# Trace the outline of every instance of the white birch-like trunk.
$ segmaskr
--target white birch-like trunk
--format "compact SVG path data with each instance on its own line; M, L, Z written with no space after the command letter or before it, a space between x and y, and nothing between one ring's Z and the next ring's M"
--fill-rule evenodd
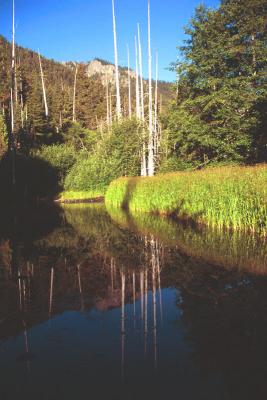
M16 105L18 101L17 81L16 70L16 65L15 46L15 0L13 0L13 10L12 29L12 62L13 78L13 102L15 98Z
M116 88L116 107L117 119L119 120L121 117L121 108L120 89L119 75L118 60L117 40L116 25L115 10L114 1L114 0L112 0L112 5L113 21L113 25L114 45L114 50L115 68Z
M129 47L127 43L127 51L128 69L128 115L130 120L132 117L131 97L131 84L130 67L130 58Z
M138 57L137 42L136 35L135 37L135 49L136 73L136 115L137 119L140 119L140 98L139 81L139 70Z
M14 97L15 77L15 0L13 0L13 10L12 29L12 56L11 75L11 121L12 137L14 134Z
M77 81L78 65L79 64L76 64L74 80L73 95L73 122L76 122L76 93Z
M144 105L144 89L143 80L142 55L142 51L140 35L140 28L139 24L137 24L138 36L138 46L139 64L140 84L140 117L144 125L145 118ZM141 160L141 176L146 176L147 174L146 150L145 136L143 139L143 144Z
M143 65L142 58L142 51L140 35L140 27L138 22L137 26L138 32L138 43L139 61L139 66L140 84L140 90L141 108L141 113L140 111L141 116L141 120L144 121L145 117L144 116L144 95L143 76L143 70L142 63Z
M21 126L23 129L24 125L24 109L23 92L23 84L21 70L21 66L20 57L19 59L19 64L20 72L19 76L20 88L20 106L21 122Z
M155 92L155 96L154 115L154 135L155 135L154 139L155 155L158 156L159 139L158 134L158 52L156 52L156 73Z
M149 89L149 134L148 157L148 175L153 177L155 169L154 158L154 143L153 120L153 110L152 87L152 67L151 44L151 33L150 10L150 0L148 0L148 55Z
M11 110L10 109L11 113L11 127L12 135L14 135L14 108L13 95L13 91L11 87L10 94Z
M109 116L110 114L110 125L112 125L113 121L113 117L112 110L113 112L112 107L112 92L110 92L110 98L109 103L110 111Z
M15 185L16 183L16 175L15 154L15 144L14 131L15 127L14 114L14 97L15 75L15 0L13 0L13 14L12 35L12 53L11 74L11 78L10 99L10 105L11 111L10 109L11 117L11 130L9 140L9 149L11 153L12 157L12 184Z
M106 120L107 126L110 126L110 115L109 98L109 86L107 74L106 72Z
M47 102L46 93L44 78L43 70L42 65L41 58L39 50L38 53L39 58L40 72L42 85L43 97L45 109L45 114L46 118L47 118L49 114Z

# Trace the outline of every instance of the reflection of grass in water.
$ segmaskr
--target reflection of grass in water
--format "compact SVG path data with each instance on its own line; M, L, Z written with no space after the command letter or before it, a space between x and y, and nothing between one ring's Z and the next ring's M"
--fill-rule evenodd
M121 227L114 223L103 204L74 204L70 205L64 205L64 209L67 222L72 226L77 234L88 239L91 245L91 250L96 254L101 254L102 256L113 257L119 266L138 267L142 262L143 246L141 242L141 239L128 230L122 229Z
M119 209L109 207L108 211L113 219L119 224L124 227L129 227L133 228L143 235L148 235L152 234L159 238L166 246L175 247L192 256L204 259L208 262L221 265L225 267L235 267L241 269L245 269L255 273L263 274L267 273L267 261L266 240L253 235L247 235L237 231L232 232L213 229L205 227L196 229L189 226L185 226L167 218L140 213L134 213L130 216Z

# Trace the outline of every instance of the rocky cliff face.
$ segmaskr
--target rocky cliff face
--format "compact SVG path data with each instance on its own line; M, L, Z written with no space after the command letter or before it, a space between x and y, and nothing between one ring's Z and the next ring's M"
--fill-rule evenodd
M100 75L102 83L104 86L108 83L114 85L115 85L115 67L113 64L109 64L100 60L96 59L88 63L87 70L87 77L91 77L95 75ZM120 69L120 81L122 85L127 85L128 83L128 70L121 68ZM130 75L133 80L135 77L135 72L131 70L130 71Z

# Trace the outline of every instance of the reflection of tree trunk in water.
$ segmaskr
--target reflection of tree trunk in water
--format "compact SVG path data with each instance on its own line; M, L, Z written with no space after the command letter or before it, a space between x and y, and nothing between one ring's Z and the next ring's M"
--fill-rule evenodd
M113 258L111 258L111 288L112 294L113 296L114 288L114 270L115 262Z
M51 318L52 309L53 295L53 291L54 275L54 268L51 268L51 272L50 285L50 291L49 308L49 318Z
M122 380L124 380L124 376L125 356L125 272L121 270L121 376Z
M150 242L151 246L151 254L152 274L152 283L153 303L153 332L154 352L154 366L156 370L157 368L157 325L156 304L156 247L155 242L153 237L152 237Z
M17 240L16 236L17 226L16 222L15 209L13 212L13 224L12 235L13 237L11 241L11 247L12 251L11 260L11 266L10 270L11 276L16 280L19 274L19 253Z
M22 310L22 294L21 279L21 274L19 269L18 274L18 280L19 296L19 300L20 310Z
M28 308L27 307L26 295L26 291L25 278L23 278L23 299L24 309Z
M81 309L83 312L84 308L84 303L83 294L81 280L80 265L80 263L77 267L78 277L79 290L81 299Z
M141 303L141 319L143 322L144 310L144 275L143 271L141 272L140 273L140 287Z
M24 329L24 333L25 345L26 356L28 357L30 353L29 352L29 344L28 339L27 328L26 324L24 320L22 320ZM28 373L32 372L30 370L30 362L28 358L27 361L27 371Z
M159 244L157 240L156 242L156 261L157 269L158 281L159 299L160 306L161 324L163 321L163 316L162 299L161 284L161 280L160 273L161 275L160 264L160 259Z
M146 356L147 348L147 338L148 326L147 315L148 297L148 272L146 267L145 276L145 305L144 314L145 312L144 319L145 320L144 327L144 350Z
M136 291L135 286L135 272L133 272L133 309L134 325L134 329L136 325L136 309L135 300L136 302L135 298L136 300L135 291Z
M28 297L27 302L28 300L28 305L30 305L31 301L31 269L30 264L31 263L27 262L27 276L28 292Z

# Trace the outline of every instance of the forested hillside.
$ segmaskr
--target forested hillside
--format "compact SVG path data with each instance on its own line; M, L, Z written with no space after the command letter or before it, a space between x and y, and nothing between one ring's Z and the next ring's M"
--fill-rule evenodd
M106 123L107 113L106 88L107 84L110 100L111 114L115 114L116 101L115 96L114 66L106 61L100 59L87 63L77 63L71 62L61 63L41 57L49 114L46 119L38 54L30 50L20 47L16 47L16 94L15 105L15 133L20 137L31 142L30 147L35 145L51 143L57 141L55 135L73 121L73 100L75 73L77 65L77 76L75 100L76 105L75 120L81 127L93 130L99 128ZM8 127L10 123L10 102L11 56L12 52L11 45L4 37L0 36L0 105ZM127 72L125 68L120 68L121 90L123 115L127 116L128 110L128 103ZM163 108L172 96L171 85L165 82L159 82L159 99ZM132 101L133 110L135 106L135 94L134 81L135 73L131 71ZM147 84L144 80L145 88L147 90Z

